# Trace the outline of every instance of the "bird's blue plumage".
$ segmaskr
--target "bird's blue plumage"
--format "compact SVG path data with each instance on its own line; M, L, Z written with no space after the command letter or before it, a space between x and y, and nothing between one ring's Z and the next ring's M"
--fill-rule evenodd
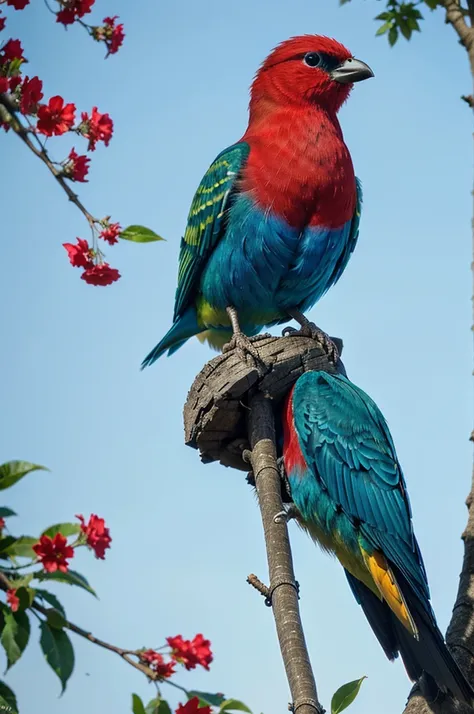
M296 228L289 225L284 218L258 206L253 195L239 190L239 180L250 152L248 143L240 142L221 152L203 178L191 206L186 230L181 245L173 327L144 360L142 366L150 365L165 352L174 353L191 335L210 330L225 335L224 342L232 336L226 308L233 305L237 310L241 327L247 335L257 334L263 327L288 321L288 309L309 310L340 277L357 242L362 198L360 182L356 179L356 206L353 217L338 227L308 225Z
M335 552L345 569L351 587L387 655L393 660L400 650L411 679L418 679L425 670L440 688L470 702L474 694L446 648L431 607L429 588L420 550L413 531L410 506L403 475L386 421L377 406L368 395L342 375L331 375L324 372L307 372L299 378L288 400L283 419L285 435L284 458L292 499L300 514L299 521L324 547Z

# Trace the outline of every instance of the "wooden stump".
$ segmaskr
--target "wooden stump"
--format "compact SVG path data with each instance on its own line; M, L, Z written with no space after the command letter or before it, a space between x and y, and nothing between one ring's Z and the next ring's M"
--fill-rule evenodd
M250 472L250 466L242 458L242 451L249 448L247 433L248 396L250 390L259 390L276 402L280 402L303 371L322 370L330 373L345 372L341 360L336 367L329 359L321 344L309 338L299 336L275 337L263 337L253 344L261 358L270 368L264 376L260 376L257 368L249 366L242 360L235 350L218 356L208 362L196 378L189 392L184 410L185 443L199 450L203 463L218 461L223 465ZM342 341L333 338L341 353Z

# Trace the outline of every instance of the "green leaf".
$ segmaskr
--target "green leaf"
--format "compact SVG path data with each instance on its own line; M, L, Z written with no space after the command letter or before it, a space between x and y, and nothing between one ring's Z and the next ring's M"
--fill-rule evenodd
M351 1L349 0L340 0L340 4L341 6Z
M366 677L365 676L357 680L352 681L341 686L332 697L331 704L331 714L338 714L347 708L354 701L358 694L363 681Z
M41 535L45 535L52 538L58 533L60 533L66 537L79 534L81 531L81 525L78 523L59 523L51 526L44 530Z
M436 7L440 4L440 0L425 0L425 4L432 10L436 9Z
M375 20L383 20L388 21L386 20L391 20L395 17L394 16L393 12L383 12L375 17Z
M410 18L407 18L407 22L412 31L421 31L421 29L418 22L416 18L412 17L408 17Z
M4 555L4 551L6 551L11 545L17 541L17 538L11 536L0 537L0 554ZM6 554L5 559L9 556L7 555Z
M393 45L397 42L398 36L398 30L394 25L390 30L388 34L388 39L390 46L395 46Z
M145 227L137 225L133 225L128 227L120 233L119 238L120 238L134 242L145 243L165 240L153 231Z
M143 703L140 697L136 694L132 694L132 710L133 714L146 714L145 708Z
M5 714L18 714L18 706L14 692L7 686L4 682L0 681L0 711Z
M36 555L32 548L32 546L38 543L38 538L27 536L22 536L14 540L16 541L8 546L5 550L5 554L11 557L17 557L36 558Z
M409 26L406 20L400 18L399 23L399 27L402 34L405 38L405 39L409 40L410 39L412 34L412 30Z
M4 625L0 636L0 640L6 652L8 664L7 670L20 658L28 643L30 634L30 622L28 616L25 612L19 612L14 613L8 608L3 609Z
M17 513L11 509L7 507L0 507L0 518L4 518L17 515Z
M88 582L85 577L73 570L68 570L68 572L64 573L58 571L51 573L43 571L35 574L36 578L41 581L57 581L80 587L84 589L96 597L98 596Z
M34 599L35 591L30 588L23 586L18 586L15 582L16 590L17 588L16 594L20 601L19 606L19 611L23 611L30 607Z
M235 699L228 699L223 702L220 707L220 712L234 711L238 711L247 712L248 714L252 714L250 709L246 705L240 701Z
M40 597L54 608L60 612L66 618L66 613L64 607L55 595L46 590L40 589L36 589L36 594L40 596Z
M41 631L40 644L46 660L61 681L63 694L66 687L67 682L73 671L74 667L74 652L72 644L67 634L64 630L50 627L48 623L44 621L41 624Z
M192 699L194 697L198 697L200 701L203 705L208 705L220 707L225 700L225 696L221 694L215 694L194 690L187 692L188 699Z
M47 610L46 615L48 624L53 628L58 629L62 629L68 624L61 612L53 608Z
M0 491L10 487L29 473L36 470L43 470L48 471L48 469L40 465L33 464L25 461L11 461L0 465Z
M387 21L379 27L376 33L375 32L376 36L379 36L386 33L391 27L392 26L392 22L391 21Z
M151 700L146 706L145 710L145 714L171 714L171 710L167 701L162 699L158 697Z

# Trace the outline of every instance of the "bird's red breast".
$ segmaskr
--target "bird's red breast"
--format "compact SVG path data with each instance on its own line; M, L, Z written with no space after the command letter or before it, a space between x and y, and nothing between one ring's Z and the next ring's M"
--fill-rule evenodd
M249 192L260 208L284 218L290 226L301 229L307 226L323 226L329 228L339 228L354 216L356 201L356 188L354 170L350 154L344 142L341 129L336 116L319 107L277 107L271 106L266 116L252 117L243 139L250 145L250 155L242 175L241 190Z
M282 413L283 417L283 435L284 437L283 450L284 463L287 474L304 471L307 467L305 459L300 447L299 440L294 424L293 405L293 398L294 386L285 399Z

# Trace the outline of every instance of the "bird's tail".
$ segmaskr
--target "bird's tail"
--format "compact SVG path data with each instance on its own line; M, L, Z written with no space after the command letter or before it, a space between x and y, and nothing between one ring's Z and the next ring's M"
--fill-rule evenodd
M472 706L474 701L474 692L447 648L442 635L437 626L430 606L426 607L415 594L401 574L397 572L397 581L401 588L408 608L418 630L418 638L411 635L390 609L387 603L379 598L361 582L345 571L354 596L361 606L376 636L389 659L394 660L400 652L408 675L414 681L418 681L424 673L428 674L434 681L438 689L444 693L448 692L457 699Z
M198 323L196 311L194 307L190 307L185 311L183 315L176 320L170 329L162 339L151 351L142 362L141 369L151 365L167 351L169 355L173 354L179 348L191 337L203 331L203 329Z

